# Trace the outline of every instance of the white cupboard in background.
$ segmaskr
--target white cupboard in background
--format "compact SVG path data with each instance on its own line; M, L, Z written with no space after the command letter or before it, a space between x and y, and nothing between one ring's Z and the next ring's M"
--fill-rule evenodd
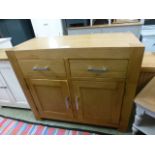
M134 34L137 38L140 38L141 29L142 25L141 24L137 24L133 25L135 24L131 25L133 24L126 25L128 24L124 25L122 24L121 26L121 24L117 26L114 26L117 24L110 24L112 25L104 26L98 26L82 27L68 28L68 35L80 35L87 34L102 33L113 33L126 32L130 32Z
M155 52L155 25L146 25L148 26L144 26L143 25L141 34L142 36L142 41L145 46L145 51L150 52Z
M36 37L46 37L61 36L63 35L63 28L61 19L41 19L43 20L39 19L31 19L32 26Z
M9 62L7 61L0 61L0 106L16 107L21 108L30 108L28 103L21 88L19 83L13 70Z
M7 48L11 48L12 47L11 38L10 37L8 38L0 38L0 49Z

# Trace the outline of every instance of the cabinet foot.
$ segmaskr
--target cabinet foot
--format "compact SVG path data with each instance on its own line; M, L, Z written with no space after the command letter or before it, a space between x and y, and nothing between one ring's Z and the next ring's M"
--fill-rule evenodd
M126 121L127 122L123 121L125 122L121 121L119 127L118 126L118 131L123 132L127 132L128 128L128 122Z
M42 119L39 114L35 114L35 119L38 120L42 120Z

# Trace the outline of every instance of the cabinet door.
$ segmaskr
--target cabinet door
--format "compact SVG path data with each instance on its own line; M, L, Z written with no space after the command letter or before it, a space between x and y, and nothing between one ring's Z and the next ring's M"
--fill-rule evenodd
M83 122L88 123L104 125L110 125L116 127L118 126L119 122L120 113L124 89L124 82L97 82L92 82L76 81L74 82L73 83L73 88L74 92L75 106L77 111L78 119Z
M0 63L0 70L1 74L4 79L8 89L9 89L9 90L11 94L13 99L13 103L11 103L15 105L13 106L25 108L29 108L29 104L28 104L24 94L19 83L13 70L9 62L5 61L4 63L4 61Z
M41 116L41 117L46 118L64 119L64 120L72 118L72 112L71 108L70 99L69 88L66 80L57 80L39 79L28 79L27 82L29 86L33 97Z
M0 72L0 105L3 106L8 106L13 104L14 102L13 98L9 90L8 89L8 88Z

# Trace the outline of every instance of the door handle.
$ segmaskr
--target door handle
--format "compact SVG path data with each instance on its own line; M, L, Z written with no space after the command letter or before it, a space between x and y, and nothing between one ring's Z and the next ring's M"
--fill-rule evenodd
M48 66L42 67L35 66L31 69L34 71L48 71L49 69L49 67Z
M98 73L102 73L107 71L107 68L105 67L103 67L99 69L100 68L96 68L89 66L91 67L88 67L87 71L92 72Z
M45 23L42 25L47 26L48 26L48 23Z
M0 89L7 89L7 86L0 86Z
M65 97L65 102L66 108L68 111L69 107L69 97L67 97L69 96Z
M75 103L76 109L78 112L79 108L79 97L77 95L75 98Z

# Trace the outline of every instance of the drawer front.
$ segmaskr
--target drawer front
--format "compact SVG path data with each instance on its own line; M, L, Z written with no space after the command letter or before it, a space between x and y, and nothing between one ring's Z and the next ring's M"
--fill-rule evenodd
M125 78L126 76L127 68L128 64L128 60L121 60L105 59L95 60L97 59L89 60L79 60L74 59L70 60L69 59L71 74L72 77L92 77L115 78Z
M35 77L33 76L38 77L66 77L65 67L64 62L61 58L61 60L56 59L56 60L54 59L50 59L52 60L19 60L18 62L24 75L24 76L28 77L26 76Z

